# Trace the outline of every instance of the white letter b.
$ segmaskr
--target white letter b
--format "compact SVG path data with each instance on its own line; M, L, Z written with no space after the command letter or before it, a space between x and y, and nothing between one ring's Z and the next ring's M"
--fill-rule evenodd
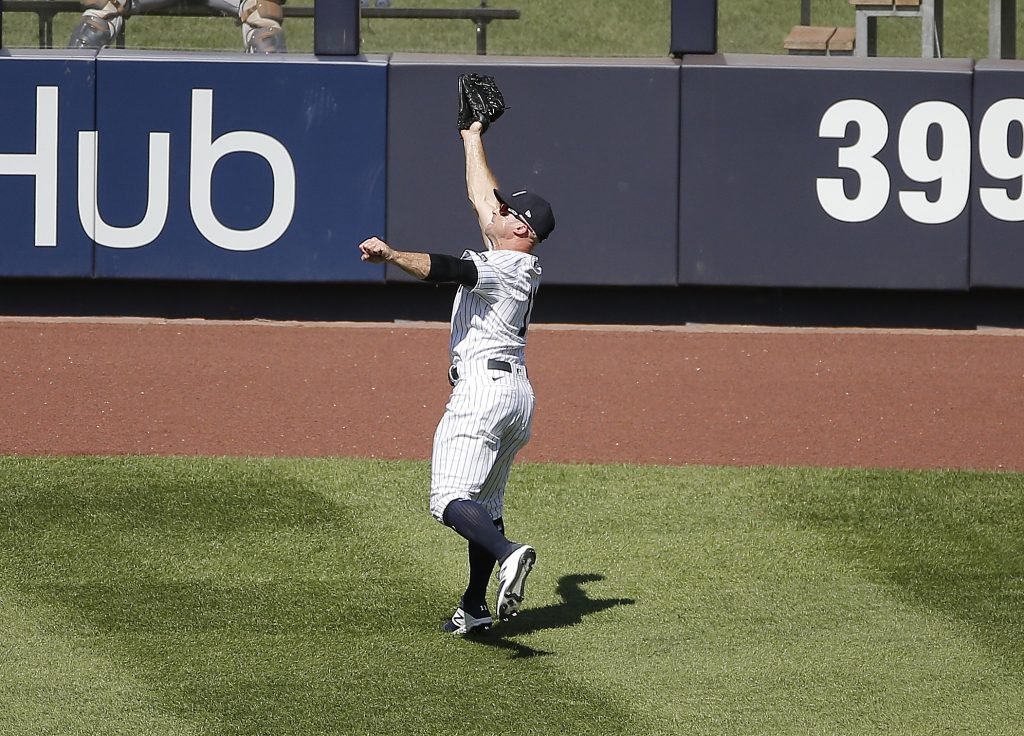
M295 174L293 162L285 147L271 136L253 131L233 131L212 140L212 124L213 90L197 89L192 92L191 149L190 162L190 205L194 221L200 233L216 246L233 251L254 251L271 245L287 230L293 217L295 204ZM235 152L256 153L270 164L274 184L272 209L264 223L252 229L238 230L225 226L217 219L212 206L212 181L213 169L222 157Z

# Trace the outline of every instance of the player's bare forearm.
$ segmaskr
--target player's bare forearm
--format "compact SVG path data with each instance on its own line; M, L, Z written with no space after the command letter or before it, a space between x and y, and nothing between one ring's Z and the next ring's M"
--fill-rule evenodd
M482 227L489 221L493 210L499 206L493 192L499 186L488 164L479 123L474 123L470 129L461 131L465 149L467 194L471 203L476 211Z
M378 238L372 237L362 242L359 246L361 254L361 260L372 263L392 263L416 278L423 279L430 273L431 261L429 254L418 252L409 252L396 250Z

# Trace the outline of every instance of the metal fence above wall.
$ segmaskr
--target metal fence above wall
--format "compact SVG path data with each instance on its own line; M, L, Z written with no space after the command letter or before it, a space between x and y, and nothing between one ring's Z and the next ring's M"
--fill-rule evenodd
M314 7L286 5L281 8L285 19L314 19L314 53L318 55L358 55L360 51L360 19L450 20L465 20L471 22L478 55L487 55L488 24L501 20L516 20L520 18L520 10L487 7L483 5L469 8L428 8L360 7L359 0L316 0ZM84 8L80 0L0 0L0 39L2 39L2 25L3 13L33 13L38 18L38 48L54 48L53 28L55 18L61 14L80 14ZM138 15L161 17L204 17L221 16L221 12L208 6L182 0L167 5L148 9ZM113 45L125 49L128 23ZM129 9L122 15L129 20L132 14Z

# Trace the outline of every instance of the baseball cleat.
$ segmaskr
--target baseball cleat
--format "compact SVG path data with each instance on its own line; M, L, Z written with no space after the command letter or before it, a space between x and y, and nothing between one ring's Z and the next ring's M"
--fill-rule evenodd
M499 588L497 596L497 604L498 618L504 622L518 615L520 607L525 595L525 581L536 562L536 552L534 548L528 545L521 545L512 552L501 565L498 572Z
M442 631L452 634L467 635L483 633L490 629L493 623L493 619L490 612L485 604L467 606L469 613L462 607L466 604L460 602L460 606L456 610L451 618L442 625Z

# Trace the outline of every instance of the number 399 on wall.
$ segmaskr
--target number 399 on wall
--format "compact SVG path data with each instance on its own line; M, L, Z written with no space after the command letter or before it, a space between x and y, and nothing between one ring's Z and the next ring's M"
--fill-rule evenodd
M898 135L898 159L905 177L922 184L938 184L938 195L930 199L925 190L906 189L898 192L900 206L909 219L925 224L942 224L956 219L964 210L969 200L971 185L971 130L967 115L955 105L942 101L926 101L913 106L902 119ZM816 180L818 201L827 214L839 221L854 223L867 221L879 215L889 202L892 189L889 171L877 157L889 141L889 124L883 110L868 100L841 100L827 109L820 122L819 138L845 140L850 123L859 128L859 136L852 145L838 147L838 168L852 170L860 179L860 188L854 197L847 196L842 178L821 177ZM981 205L995 219L1012 222L1024 221L1024 151L1014 154L1009 144L1011 127L1021 128L1024 124L1024 99L1001 99L987 109L978 132L978 153L982 167L993 178L1007 182L1007 186L979 187ZM928 136L933 127L939 130L942 148L936 158L928 153Z

